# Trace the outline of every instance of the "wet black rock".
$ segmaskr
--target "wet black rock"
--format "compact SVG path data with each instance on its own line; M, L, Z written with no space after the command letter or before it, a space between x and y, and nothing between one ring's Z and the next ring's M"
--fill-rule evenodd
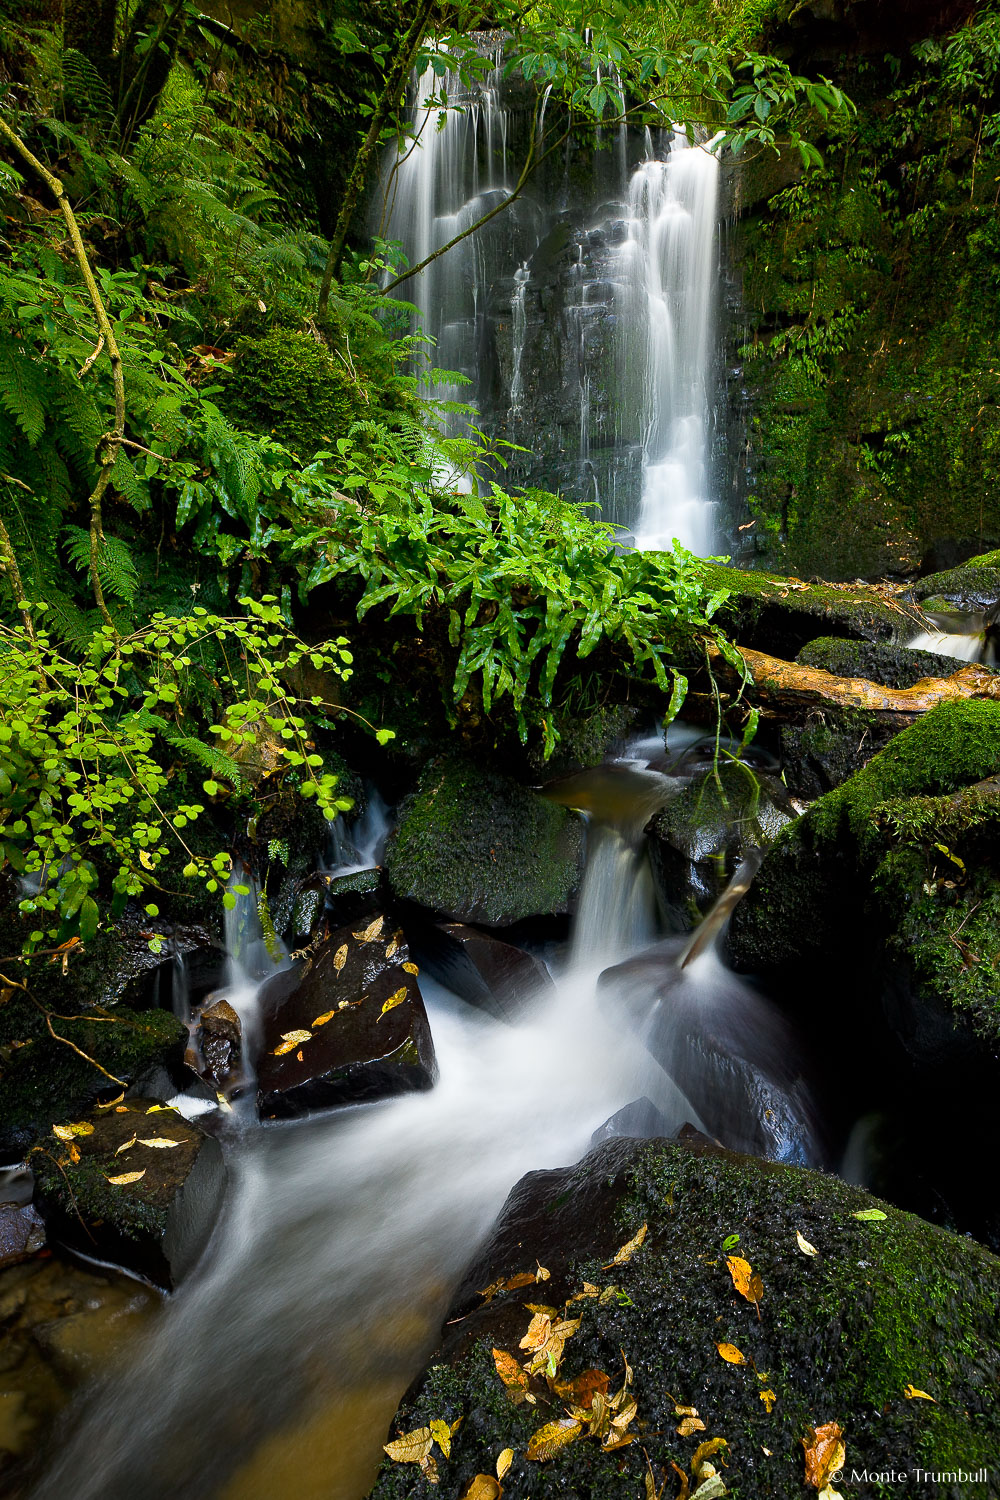
M217 1088L223 1088L232 1075L239 1071L242 1061L242 1025L238 1014L226 999L217 999L201 1011L198 1026L198 1043L201 1065L200 1072L211 1080Z
M67 1141L50 1134L32 1158L37 1184L37 1199L51 1240L91 1258L128 1269L169 1290L176 1286L196 1264L220 1215L227 1176L219 1143L174 1111L148 1099L133 1098L95 1110L81 1120L61 1123L78 1127Z
M669 1134L669 1128L665 1117L647 1096L643 1096L618 1110L594 1132L591 1141L592 1149L609 1140L622 1138L635 1139L655 1139Z
M262 1117L286 1117L431 1087L437 1073L430 1031L413 964L404 938L380 913L359 929L349 926L331 933L303 962L265 982L259 999L264 1016L262 1053L258 1063L258 1106Z
M44 1223L36 1208L31 1204L21 1205L0 1201L0 1269L16 1263L36 1253L46 1245L46 1236Z
M826 671L840 677L865 679L894 689L907 689L922 679L946 677L968 665L966 660L889 644L858 641L835 637L821 637L812 641L798 653L798 663Z
M743 763L729 761L697 776L674 798L650 822L647 832L653 875L661 908L674 927L690 924L718 898L749 851L768 845L796 815L785 787L775 777L759 773Z
M413 794L400 807L398 825L387 846L385 864L389 884L396 898L413 902L449 920L504 927L530 917L568 913L579 878L583 851L582 824L577 815L548 801L512 779L455 758L433 762L423 773Z
M386 894L384 886L383 872L379 867L340 875L334 874L326 878L325 911L330 927L340 927L365 915L373 914L385 904Z
M990 612L1000 604L1000 554L994 553L975 559L958 567L924 577L912 586L913 597L919 601L934 599L946 600L960 610L971 612Z
M418 926L410 933L420 965L440 983L468 1002L503 1021L514 1022L522 1015L528 1002L542 990L552 990L552 981L545 963L526 950L493 935L462 924L424 924Z
M400 1407L390 1435L461 1417L447 1462L439 1456L443 1496L459 1496L476 1473L492 1474L498 1453L514 1450L503 1489L517 1500L552 1500L569 1495L636 1500L651 1469L657 1487L689 1469L699 1442L722 1437L726 1489L759 1500L784 1500L803 1491L803 1433L828 1420L843 1425L850 1463L859 1468L989 1468L1000 1439L1000 1419L992 1394L1000 1374L1000 1262L978 1245L927 1224L829 1176L724 1153L703 1143L614 1141L602 1145L575 1168L529 1174L514 1188L486 1247L476 1258L449 1312L441 1343ZM566 1411L543 1378L530 1381L536 1404L511 1402L496 1372L493 1348L525 1361L519 1345L533 1315L525 1304L543 1302L561 1310L586 1282L604 1293L572 1302L565 1316L581 1323L566 1339L557 1378L569 1382L588 1369L606 1374L612 1394L621 1388L627 1358L637 1410L629 1429L641 1440L611 1452L583 1434L542 1463L525 1457L531 1435ZM736 1292L724 1257L736 1234L737 1249L763 1281L762 1315ZM386 1459L372 1500L402 1500L413 1493L413 1470ZM538 1262L552 1274L546 1283L501 1292L485 1303L480 1290L535 1267ZM681 1406L695 1406L705 1429L685 1438L678 1430ZM608 1264L645 1223L646 1239L624 1264ZM719 1345L732 1345L746 1361L739 1365L720 1357ZM911 1384L931 1394L933 1401L906 1399Z

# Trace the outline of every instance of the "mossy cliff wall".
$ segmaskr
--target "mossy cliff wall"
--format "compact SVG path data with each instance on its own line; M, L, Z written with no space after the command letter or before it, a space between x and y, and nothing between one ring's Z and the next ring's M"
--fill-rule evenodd
M850 5L796 7L798 28L778 28L770 38L797 69L831 74L859 106L856 121L836 139L821 140L825 169L790 185L775 171L772 191L744 213L735 230L734 251L742 281L745 326L732 334L731 364L741 365L749 423L751 539L764 566L836 578L910 572L923 562L942 567L1000 540L1000 233L996 212L1000 173L1000 9L995 2L972 7L907 7L892 33L876 0ZM760 163L748 170L744 198L767 192Z

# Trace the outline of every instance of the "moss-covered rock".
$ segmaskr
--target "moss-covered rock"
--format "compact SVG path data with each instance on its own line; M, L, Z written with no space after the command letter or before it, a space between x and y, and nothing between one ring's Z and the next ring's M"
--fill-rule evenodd
M990 1468L1000 1437L995 1389L1000 1373L1000 1264L986 1250L820 1174L670 1142L611 1141L574 1169L531 1174L515 1190L449 1314L442 1344L398 1411L392 1434L462 1417L447 1461L438 1453L441 1500L457 1500L475 1473L490 1474L505 1447L515 1453L503 1485L509 1500L573 1495L582 1500L635 1500L651 1467L656 1485L689 1470L699 1443L719 1437L727 1444L713 1459L730 1493L760 1500L784 1500L805 1490L802 1439L810 1427L836 1421L843 1428L849 1466L859 1469ZM568 1399L539 1376L530 1383L535 1403L512 1404L497 1374L492 1349L526 1360L519 1345L531 1318L527 1302L562 1308L589 1283L604 1293L571 1302L565 1316L581 1323L567 1338L557 1379L567 1383L587 1370L604 1372L612 1394L621 1389L627 1359L637 1411L628 1428L638 1441L611 1452L584 1435L542 1462L526 1459L528 1441L544 1424L565 1418ZM763 1279L760 1314L736 1292L724 1257L736 1234L740 1254ZM372 1500L399 1500L424 1491L414 1468L385 1460ZM479 1290L538 1264L552 1273L544 1284L500 1292L485 1304ZM941 1487L950 1500L990 1496L989 1481ZM646 1223L648 1235L626 1264L610 1266L612 1255ZM679 1431L682 1407L695 1407L704 1428L684 1437ZM875 1480L864 1486L865 1495L890 1497L897 1488ZM733 1345L745 1363L722 1359L719 1345ZM928 1393L934 1401L906 1398L910 1386ZM797 1245L800 1234L819 1254L804 1254Z
M68 1143L48 1131L31 1154L40 1203L51 1238L92 1257L131 1269L169 1290L192 1268L210 1236L221 1207L226 1175L219 1143L175 1112L141 1097L97 1108L84 1119L56 1119L54 1125L77 1127Z
M852 584L809 583L759 571L747 571L704 560L698 568L711 590L726 589L730 595L715 616L740 644L791 660L810 640L835 633L854 640L891 643L910 636L928 625L919 608L897 596L897 592Z
M236 421L273 434L303 456L309 456L321 447L328 447L347 434L352 423L361 415L364 403L359 386L329 348L307 332L277 328L260 337L248 337L238 342L235 360L225 385L224 402L228 414Z
M568 913L579 876L583 842L581 821L576 814L545 799L511 779L457 758L435 761L421 776L414 793L401 805L397 827L386 849L386 872L396 898L416 903L450 920L504 926L531 917Z
M975 612L991 611L1000 603L1000 562L974 560L969 563L949 570L924 577L912 586L913 597L922 602L934 599L945 600L962 611ZM994 560L998 554L986 554Z
M820 637L806 644L796 657L799 663L817 668L845 678L860 678L896 689L907 689L924 678L946 677L968 665L965 660L898 645L852 640L836 637Z
M863 767L895 737L907 722L902 716L893 716L893 722L886 722L886 716L864 710L831 706L812 710L802 723L781 724L780 743L784 780L793 794L805 800L811 801L838 787Z

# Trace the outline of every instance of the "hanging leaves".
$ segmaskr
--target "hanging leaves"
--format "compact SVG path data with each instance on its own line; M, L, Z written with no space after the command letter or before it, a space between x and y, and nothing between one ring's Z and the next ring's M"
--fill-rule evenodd
M736 1365L745 1365L747 1362L746 1356L734 1345L727 1343L717 1343L716 1346L719 1354L723 1360Z
M796 1240L798 1248L804 1256L814 1257L819 1254L818 1250L807 1240L803 1236L800 1231L796 1230Z
M648 1224L644 1223L633 1238L620 1248L616 1253L612 1261L602 1268L609 1269L615 1266L625 1264L630 1261L636 1250L641 1246L645 1239L648 1231Z
M297 1030L282 1034L282 1042L273 1050L273 1055L282 1056L294 1050L306 1041L311 1039L312 1033L307 1030Z
M501 1349L493 1348L492 1352L497 1374L505 1386L508 1396L514 1404L533 1399L529 1394L529 1378L514 1356Z
M845 1465L846 1453L842 1429L837 1422L828 1422L814 1429L808 1427L806 1436L802 1440L805 1456L805 1484L823 1493L825 1500L833 1500L834 1491L828 1494L831 1478Z
M528 1460L539 1462L547 1461L563 1448L578 1439L583 1431L582 1423L574 1418L561 1418L547 1424L533 1434L528 1444L525 1455Z
M762 1279L759 1274L753 1272L750 1263L741 1257L727 1256L726 1261L734 1286L738 1293L757 1307L758 1317L760 1316L759 1305L764 1291Z
M105 1178L111 1185L122 1186L131 1184L136 1182L145 1176L146 1168L139 1171L127 1173L112 1177Z
M408 992L406 987L402 987L386 1000L381 1009L379 1020L386 1014L400 1005L407 999Z

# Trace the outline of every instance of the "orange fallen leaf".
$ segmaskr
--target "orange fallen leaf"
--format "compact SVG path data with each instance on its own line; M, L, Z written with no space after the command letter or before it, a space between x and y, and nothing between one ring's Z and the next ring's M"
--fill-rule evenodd
M742 1257L726 1256L726 1262L735 1288L740 1295L758 1307L764 1291L762 1279Z
M610 1263L601 1268L608 1269L614 1266L624 1264L630 1260L637 1249L641 1246L645 1239L648 1231L648 1224L644 1223L633 1238L618 1250Z
M534 1273L524 1272L513 1276L503 1283L503 1290L515 1290L530 1285L535 1285L536 1281L536 1277Z
M529 1351L541 1349L551 1336L552 1324L550 1314L539 1312L534 1314L526 1332L518 1344L520 1348Z
M517 1405L528 1398L529 1378L514 1356L501 1349L493 1348L492 1353L497 1373L504 1385L511 1400Z
M845 1465L846 1453L842 1429L837 1422L828 1422L814 1429L808 1427L806 1436L802 1440L805 1456L805 1484L819 1490L825 1489L833 1475Z
M583 1431L582 1423L572 1418L561 1418L547 1424L533 1434L528 1444L525 1455L528 1460L539 1462L548 1460L564 1447L578 1439Z
M330 1010L315 1018L311 1023L312 1028L316 1029L326 1024L337 1014L337 1010Z
M312 1032L300 1029L283 1034L281 1043L273 1050L273 1055L282 1056L294 1050L302 1043L311 1039Z
M717 1343L716 1347L721 1357L727 1362L738 1365L743 1365L747 1363L746 1356L734 1345L727 1343Z
M591 1409L596 1394L605 1395L610 1387L610 1378L605 1372L595 1369L588 1369L569 1381L554 1384L553 1388L556 1394L571 1401L577 1406L584 1409Z

